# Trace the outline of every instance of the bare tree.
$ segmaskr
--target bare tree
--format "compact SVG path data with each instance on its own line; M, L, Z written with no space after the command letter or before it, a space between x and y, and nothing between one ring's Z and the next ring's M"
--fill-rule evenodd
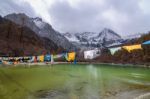
M23 16L21 20L22 21L21 25L20 38L20 43L22 47L22 50L24 50L24 46L23 37L23 31L25 30L23 30L25 22L25 18Z
M6 37L7 39L7 52L9 52L10 47L9 44L10 35L12 24L10 20L8 24L8 28L7 31L8 29ZM8 54L9 54L10 53L8 53Z
M10 20L8 24L8 29L6 37L8 40L10 36L10 34L12 24Z
M22 43L23 39L23 30L25 18L23 16L22 18L22 22L21 26L20 39L20 43Z

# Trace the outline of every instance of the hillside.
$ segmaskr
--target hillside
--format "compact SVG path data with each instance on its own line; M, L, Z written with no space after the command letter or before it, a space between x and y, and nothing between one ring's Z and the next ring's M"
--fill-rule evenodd
M129 52L126 50L122 49L118 51L113 55L111 55L109 50L107 49L103 49L102 55L96 58L95 60L99 62L112 63L130 64L140 64L149 65L150 63L150 45L142 45L142 51L141 49L133 50L130 52ZM142 35L140 38L138 38L131 40L124 44L124 45L128 45L141 44L146 41L150 40L150 32L147 34Z
M61 51L64 49L62 48L57 46L55 43L48 39L48 40L41 37L37 35L37 34L27 27L19 25L13 22L8 20L1 17L0 18L0 50L0 56L18 56L29 55L33 55L42 54L44 52L53 52L57 53L58 50Z
M37 17L36 18L32 18L23 13L19 13L19 14L14 13L12 14L7 15L3 18L5 18L12 21L17 24L21 25L24 24L24 26L28 27L29 28L33 31L38 35L41 37L43 37L47 39L48 40L52 41L56 44L61 48L63 48L67 50L71 50L75 48L65 37L55 30L53 28L49 23L44 22L41 18Z

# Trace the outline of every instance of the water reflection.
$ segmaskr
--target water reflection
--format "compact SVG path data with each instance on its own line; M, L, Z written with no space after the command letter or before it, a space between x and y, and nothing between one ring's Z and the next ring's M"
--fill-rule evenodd
M71 72L69 68L69 74L68 74L70 78L65 82L63 88L58 90L48 92L50 93L45 96L50 97L50 99L132 99L140 94L142 94L148 91L150 91L150 89L145 88L145 86L149 88L149 83L142 83L144 82L140 79L145 77L145 74L140 74L136 72L126 71L122 70L122 69L103 67L99 67L92 65L88 65L85 67L68 67L71 68ZM138 80L136 79L133 78L138 78ZM55 95L52 94L56 93L55 94Z
M97 68L95 66L91 65L87 65L87 69L89 73L90 75L91 73L91 76L95 78L96 81L98 77L98 75Z
M11 77L16 81L17 81L23 86L32 92L34 94L29 94L27 95L28 92L25 93L25 90L16 85L13 87L14 86L12 82L7 79L1 74L0 73L1 80L0 78L0 93L4 92L2 91L1 90L3 85L3 89L7 89L6 94L9 93L13 93L14 90L18 89L20 90L15 93L15 95L10 96L10 98L15 99L26 99L26 97L33 99L34 97L38 99L132 99L137 96L141 94L143 94L147 92L150 92L150 77L149 79L150 72L149 70L132 68L112 67L107 66L93 65L62 65L58 66L53 66L52 68L46 67L27 68L11 69L5 70L5 72L9 72L6 74L11 74Z

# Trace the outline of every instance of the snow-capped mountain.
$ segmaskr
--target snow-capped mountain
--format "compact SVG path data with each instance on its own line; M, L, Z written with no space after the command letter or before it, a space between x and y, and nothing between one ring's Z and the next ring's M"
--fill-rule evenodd
M93 47L102 47L106 46L105 47L109 46L113 44L120 44L120 40L122 39L120 35L119 35L113 31L109 29L106 28L104 29L99 33L92 32L76 33L65 33L64 36L71 42L75 42L83 46L84 44L84 46Z
M74 45L68 41L65 37L58 32L53 29L51 25L45 22L40 18L36 17L37 18L31 18L24 14L24 13L17 14L13 13L15 14L10 14L6 16L5 17L5 18L14 22L20 25L21 25L25 26L29 28L40 36L44 38L50 39L52 41L59 46L64 48L65 49L69 50L74 49Z
M55 51L57 53L64 50L62 47L59 47L53 42L52 41L39 36L33 31L27 27L19 27L21 26L17 24L0 16L0 36L0 54L1 56L6 55L15 56L38 55L40 53L47 52L51 51L51 52ZM57 49L59 48L59 51ZM8 27L9 25L9 29ZM6 35L7 33L7 37ZM24 31L21 31L22 30Z
M80 41L75 35L67 32L68 33L64 33L64 36L71 42L75 42L79 43Z
M43 22L41 18L37 17L36 18L32 18L33 21L37 27L41 29L44 28L44 27L46 24L47 23Z
M78 39L82 42L86 42L90 41L99 34L95 33L96 32L84 32L82 33L77 33L75 34Z
M116 33L112 30L105 28L97 35L99 36L94 37L93 40L95 41L102 42L103 44L104 40L107 41L112 41L116 40L121 39L121 36Z

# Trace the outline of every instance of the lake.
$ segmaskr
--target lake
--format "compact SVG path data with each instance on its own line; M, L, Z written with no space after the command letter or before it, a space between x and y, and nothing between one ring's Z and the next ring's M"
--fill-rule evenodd
M134 99L134 98L139 96L150 92L150 69L144 68L127 67L123 66L101 65L90 65L80 64L76 65L72 64L61 64L63 65L43 66L39 66L25 67L21 66L15 67L0 67L0 99ZM146 99L150 99L150 97L148 98L143 98Z

